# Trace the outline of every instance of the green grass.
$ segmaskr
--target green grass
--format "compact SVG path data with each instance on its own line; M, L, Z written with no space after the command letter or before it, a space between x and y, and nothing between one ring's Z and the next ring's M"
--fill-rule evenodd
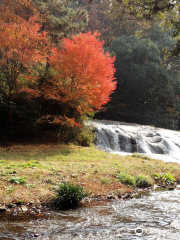
M24 184L26 182L26 178L24 177L13 177L8 180L8 181L12 183L20 184Z
M43 201L48 201L53 198L54 192L53 188L57 186L62 182L69 181L82 186L93 194L97 195L109 194L109 192L115 193L118 191L126 192L131 190L134 185L135 187L136 176L140 175L144 175L150 178L153 183L155 183L157 179L151 178L153 173L168 173L174 177L178 181L180 181L180 165L176 163L170 163L166 164L162 161L158 160L149 159L147 163L142 163L142 155L125 156L115 155L98 150L94 147L80 147L73 145L69 145L51 144L47 145L43 144L38 144L36 145L18 145L7 148L0 148L0 185L2 186L0 189L0 203L11 201L19 198L34 202ZM17 177L25 178L26 180L25 184L12 184L9 179ZM76 174L77 177L73 178L71 174ZM117 175L121 175L118 178L122 181L117 181ZM11 186L14 185L11 193ZM125 177L121 176L122 172Z
M132 155L132 157L141 158L142 159L149 160L150 158L149 157L144 155L140 153L134 152Z
M122 173L116 175L118 176L116 176L118 180L122 183L126 185L130 185L135 186L135 178L126 172L122 172Z
M143 188L151 187L153 184L152 179L151 181L150 177L143 175L137 175L135 179L137 179L135 181L136 187Z
M106 177L102 177L101 179L101 183L104 184L110 184L111 183L110 179Z

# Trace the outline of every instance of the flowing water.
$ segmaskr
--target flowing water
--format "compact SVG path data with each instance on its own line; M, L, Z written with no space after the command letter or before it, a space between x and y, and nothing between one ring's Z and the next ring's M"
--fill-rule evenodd
M154 191L148 192L140 197L124 201L125 200L100 201L84 204L79 209L64 211L48 211L43 215L27 215L29 214L16 215L4 213L0 213L0 239L12 239L33 239L35 238L44 240L49 239L56 240L60 239L67 240L75 239L82 240L86 239L90 240L97 239L101 239L105 240L114 239L132 240L136 239L167 240L167 239L176 240L180 240L180 190L177 189L173 191ZM141 231L138 233L139 227Z
M94 201L90 203L83 204L80 208L74 210L62 211L48 211L36 214L29 213L0 213L0 240L16 240L23 239L56 240L61 239L66 240L82 240L86 239L90 240L97 239L108 240L112 239L135 240L139 239L144 240L180 240L180 187L172 191L156 191L152 191L130 200ZM95 127L97 136L96 145L114 153L127 154L134 152L139 152L153 157L162 159L166 161L180 161L180 132L134 124L130 124L108 121L94 121L90 123Z
M126 155L130 153L137 152L144 154L152 158L159 159L163 160L167 162L180 162L180 132L166 129L158 128L153 127L144 125L123 123L114 121L102 120L95 120L86 123L95 128L97 138L95 143L96 145L113 153L120 154L124 154Z

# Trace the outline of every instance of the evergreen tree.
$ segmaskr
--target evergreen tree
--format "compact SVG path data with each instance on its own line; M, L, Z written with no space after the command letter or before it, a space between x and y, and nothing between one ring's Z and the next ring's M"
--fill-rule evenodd
M82 8L77 6L72 0L68 1L50 0L33 0L34 4L38 11L41 15L41 19L42 29L43 31L47 31L52 40L55 44L59 44L61 39L65 37L68 38L75 34L76 34L82 31L85 27L87 25L85 17L86 13ZM83 15L83 17L82 21L78 21L80 17L82 17Z
M133 122L143 124L147 124L164 127L175 129L177 128L178 112L178 98L175 93L173 85L174 81L174 77L162 64L163 57L158 44L153 43L150 39L139 39L135 36L131 36L127 37L120 37L114 40L112 44L107 50L111 53L115 53L116 57L115 65L117 81L117 88L112 96L112 100L107 106L107 111L98 116L120 121Z

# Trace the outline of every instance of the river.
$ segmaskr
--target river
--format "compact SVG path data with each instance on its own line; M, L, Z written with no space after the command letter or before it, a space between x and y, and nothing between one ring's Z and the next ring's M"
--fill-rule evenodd
M63 211L48 211L34 215L25 213L17 214L0 213L0 239L13 240L25 239L52 240L64 239L71 240L71 239L78 240L89 239L87 240L100 239L106 240L115 239L132 240L139 239L144 240L148 239L153 240L176 240L180 239L180 191L178 188L173 191L163 190L156 190L144 193L139 197L130 200L92 201L94 202L84 204L79 208L73 210Z

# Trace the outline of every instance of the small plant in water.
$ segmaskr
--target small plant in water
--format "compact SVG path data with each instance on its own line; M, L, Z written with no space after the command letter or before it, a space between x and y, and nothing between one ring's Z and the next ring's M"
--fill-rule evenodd
M9 182L15 183L18 184L24 184L26 182L26 178L20 177L14 177L10 179L9 178Z
M152 175L157 182L161 184L165 184L169 185L173 184L176 180L170 173L157 173Z
M73 208L79 204L81 200L87 196L87 193L85 193L83 187L72 183L63 183L59 185L59 187L54 191L56 191L56 195L54 200L55 206L61 209L64 209Z
M153 185L152 182L149 177L148 177L144 175L137 175L136 178L136 186L142 188L144 188L149 187Z
M117 175L116 176L120 182L126 185L130 185L135 186L135 178L129 174L127 173L121 172L123 173L121 173Z

